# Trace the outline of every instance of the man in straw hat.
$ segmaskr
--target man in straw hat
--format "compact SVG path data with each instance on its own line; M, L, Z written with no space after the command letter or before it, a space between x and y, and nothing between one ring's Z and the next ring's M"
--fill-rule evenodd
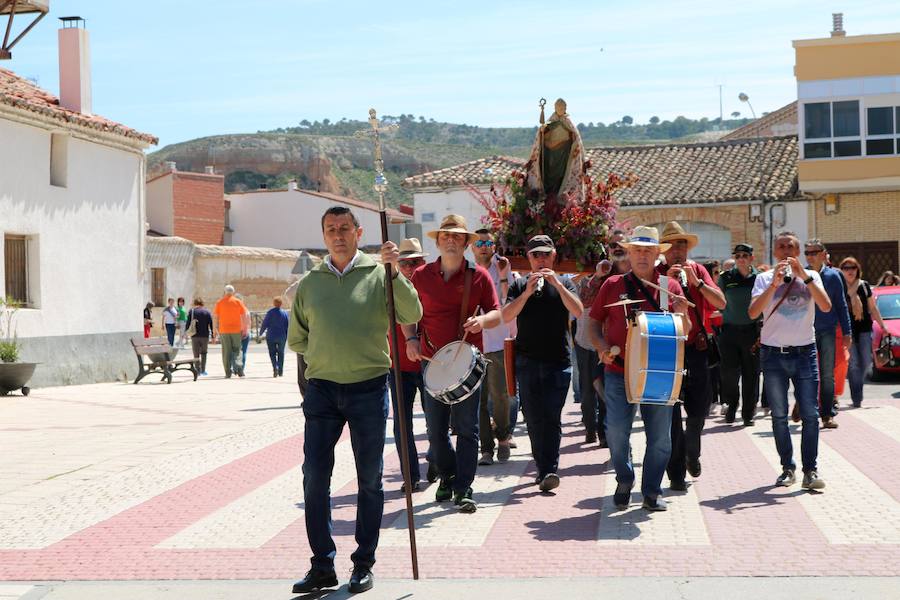
M305 422L303 476L306 530L312 555L310 572L293 586L293 593L306 593L337 585L334 563L336 549L332 536L330 485L334 466L334 451L345 424L349 426L358 480L356 539L358 547L351 556L354 565L349 585L350 593L366 591L373 586L372 572L384 507L382 476L388 397L387 375L390 369L390 354L387 336L390 321L385 300L385 268L357 248L363 231L356 216L345 206L333 206L324 213L321 224L328 255L299 282L289 322L288 347L306 358L308 386L302 405ZM421 318L422 308L411 282L398 273L393 286L397 322L414 324ZM396 264L400 253L394 242L385 242L381 248L382 262Z
M657 228L640 226L635 228L630 240L621 244L627 248L631 270L623 275L614 275L604 282L591 308L589 324L592 343L605 367L606 431L611 457L616 473L617 486L613 498L616 507L623 510L628 507L635 478L629 439L637 406L627 402L624 378L624 362L610 350L614 347L626 348L627 319L621 306L607 306L625 298L642 301L629 307L644 311L657 312L661 309L658 291L643 284L642 279L655 284L660 280L654 266L659 253L670 248L670 244L660 242ZM671 454L671 424L673 411L671 406L642 404L640 408L647 441L643 465L641 488L644 509L651 511L664 511L667 507L661 496L661 481ZM670 293L680 296L683 290L677 281L669 279L667 288ZM674 311L687 316L687 305L677 298L674 303Z
M416 270L412 279L423 305L423 316L418 327L403 326L409 360L429 359L441 348L451 342L463 339L483 351L482 330L497 326L501 322L498 297L489 273L485 269L466 260L464 255L466 248L479 237L469 230L463 217L453 214L444 217L438 230L428 232L428 236L434 239L440 255L437 260ZM478 463L478 431L480 388L475 390L469 397L451 407L432 397L426 389L423 400L430 446L440 474L440 482L435 498L437 502L453 500L461 512L470 513L478 510L471 489ZM456 442L455 452L449 436L451 409ZM439 364L428 368L440 368Z
M526 277L519 277L510 288L507 302L502 311L503 321L516 320L517 328L515 347L516 378L538 474L536 480L542 492L549 492L560 485L558 471L562 431L561 416L572 375L567 327L572 317L578 318L584 308L570 279L560 277L552 270L557 254L552 239L546 235L535 235L528 242L528 258L532 272Z
M659 273L678 280L686 296L695 306L688 309L688 314L691 321L691 330L685 344L684 366L687 373L682 385L682 401L676 404L673 410L672 431L672 454L667 470L671 489L678 491L686 490L686 471L695 479L701 475L700 455L701 447L701 435L709 408L710 396L709 366L714 342L709 320L714 311L723 309L726 305L724 294L719 289L705 267L689 259L688 253L699 241L697 236L686 232L678 222L670 221L664 227L660 241L671 245L664 253L665 260L657 267ZM681 403L687 416L685 425L682 420ZM717 363L718 357L716 352L712 360Z
M410 462L410 479L413 491L419 491L421 478L417 450L413 433L413 404L417 391L422 399L423 393L421 362L410 360L405 351L405 336L401 326L398 322L395 334L400 342L398 346L401 352L399 356L405 412L402 416L398 409L396 386L393 369L389 373L389 380L392 394L393 422L394 435L398 456L401 456L400 418L406 419L407 449ZM425 258L429 254L423 253L421 244L418 238L408 238L402 240L399 246L398 270L410 281L415 270L425 264Z

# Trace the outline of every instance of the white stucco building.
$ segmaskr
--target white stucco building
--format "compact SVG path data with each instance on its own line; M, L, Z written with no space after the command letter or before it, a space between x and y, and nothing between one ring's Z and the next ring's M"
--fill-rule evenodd
M364 233L359 246L381 246L381 235L380 216L376 206L366 202L333 194L299 189L293 181L286 189L266 189L247 192L226 194L226 199L230 205L226 220L232 230L231 244L235 246L266 247L283 249L310 250L324 250L321 223L321 217L328 208L334 206L346 206L352 210L359 220ZM410 216L393 209L387 209L389 224L405 224L413 220ZM401 238L415 234L403 235L403 227L396 233Z
M17 334L22 346L21 360L40 363L31 384L35 386L102 381L123 378L135 370L135 360L128 339L142 333L144 257L144 151L158 139L91 113L88 37L84 28L60 29L61 57L64 49L67 59L61 70L59 99L10 71L0 68L0 236L5 242L0 248L0 296L12 296L26 305L17 315ZM73 55L79 68L72 68Z

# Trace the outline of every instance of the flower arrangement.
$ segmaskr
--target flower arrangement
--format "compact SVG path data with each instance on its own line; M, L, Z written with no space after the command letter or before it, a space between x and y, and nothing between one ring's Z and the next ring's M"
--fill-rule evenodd
M498 244L506 256L524 255L527 240L534 235L543 233L551 236L555 241L559 260L574 260L579 271L583 271L605 257L605 244L610 230L616 225L617 202L614 195L617 190L633 186L637 181L637 176L609 174L605 180L595 184L585 175L585 199L583 203L569 201L563 205L527 193L524 172L514 171L502 187L493 186L486 192L469 185L469 190L488 213L481 219L485 226L498 234Z
M16 332L13 326L13 322L16 314L21 305L19 302L10 297L4 298L0 296L0 362L7 363L12 363L18 361L20 347L18 341Z

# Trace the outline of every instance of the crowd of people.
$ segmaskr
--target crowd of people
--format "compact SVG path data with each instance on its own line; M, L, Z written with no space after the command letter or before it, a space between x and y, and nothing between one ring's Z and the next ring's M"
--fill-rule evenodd
M753 245L741 241L724 263L700 264L689 256L700 240L673 220L660 230L643 226L609 232L605 259L588 275L556 273L557 248L551 236L539 233L527 241L528 272L517 273L499 252L494 233L486 229L471 231L463 217L448 214L430 236L439 254L431 261L416 238L381 245L381 264L357 248L363 232L355 215L347 207L331 207L320 222L328 255L299 282L290 312L277 297L259 329L267 334L274 377L282 376L285 348L297 353L305 422L303 476L306 529L312 555L310 572L292 588L295 594L336 586L330 489L335 447L346 423L349 427L358 480L356 542L349 592L370 590L384 505L383 453L391 404L397 453L409 459L402 492L421 493L433 482L434 502L451 502L461 514L478 511L478 471L510 460L521 411L535 466L535 485L547 496L562 484L559 469L563 409L571 385L581 410L585 448L608 447L616 481L612 502L618 510L629 508L636 479L630 439L635 416L640 411L646 443L640 486L641 508L652 513L666 511L664 478L669 490L682 491L701 475L702 433L715 404L719 402L726 423L735 423L739 407L743 427L755 426L760 398L770 421L782 470L774 485L792 486L798 479L788 420L801 423L801 488L816 493L826 488L818 464L818 431L837 427L837 400L847 376L853 407L863 403L863 380L871 360L872 323L884 324L859 261L850 256L831 266L826 244L785 230L774 236L772 265L756 264ZM639 312L672 314L683 325L683 374L675 403L640 403L627 388L627 332ZM243 377L250 313L230 285L211 313L198 298L182 318L184 299L170 300L163 314L170 343L190 336L194 353L204 363L210 338L221 341L225 375ZM485 366L476 388L451 402L428 383L429 370L446 368L440 349L464 341ZM426 420L427 446L422 453L412 433L417 396ZM391 273L396 326L392 331L387 301L387 273ZM391 340L399 350L397 369L392 363ZM886 272L878 284L892 285L894 275ZM793 411L787 398L790 384L795 391Z

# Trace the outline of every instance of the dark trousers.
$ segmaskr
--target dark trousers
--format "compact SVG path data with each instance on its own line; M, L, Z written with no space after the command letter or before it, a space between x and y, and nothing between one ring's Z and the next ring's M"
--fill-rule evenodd
M404 409L402 416L398 407L395 378L392 370L389 374L389 381L391 392L393 423L393 433L398 456L402 457L402 440L400 432L400 418L405 420L407 435L407 453L410 465L410 483L415 483L421 481L420 468L413 430L413 407L417 391L422 398L422 372L411 372L403 371L401 374Z
M685 350L685 367L687 371L683 384L683 402L676 403L673 411L671 432L672 446L671 456L666 470L670 481L684 481L687 461L699 461L701 450L700 439L709 407L708 376L707 353L686 345ZM682 404L686 417L685 422L682 421Z
M582 421L587 432L597 432L601 438L605 438L605 433L603 428L606 412L605 401L597 392L594 386L594 380L603 376L603 366L599 363L596 351L591 349L586 349L576 344L575 347L578 370L579 387L582 417Z
M193 357L200 360L200 372L205 374L207 361L209 338L207 337L193 336L191 339Z
M734 414L741 399L741 412L743 420L750 420L755 416L759 392L759 376L760 368L758 356L752 349L758 338L758 327L755 323L747 325L725 325L719 338L721 382L721 394L722 402L727 405L729 414Z
M303 478L306 530L312 554L312 568L333 572L336 549L332 536L330 484L335 461L334 450L345 424L349 425L358 483L356 528L355 537L358 547L351 557L354 565L369 568L374 564L384 506L384 494L382 485L383 455L388 407L387 376L382 376L349 385L318 379L310 380L302 405L305 420Z
M176 329L176 324L165 324L166 333L168 342L170 346L174 346L174 341Z
M835 416L836 412L834 408L835 390L834 372L836 349L836 328L828 330L816 330L815 337L818 357L819 387L819 411L822 418Z
M562 431L561 426L561 415L571 379L571 367L552 362L539 360L520 355L516 357L516 375L520 397L539 478L551 473L556 473L558 469Z
M278 373L278 375L283 375L284 356L285 354L286 339L272 339L266 338L270 358L274 371ZM248 342L249 344L249 338L247 338Z
M453 479L452 488L455 493L463 493L472 485L477 467L479 444L479 422L480 386L465 400L451 406L438 401L425 390L423 397L423 404L430 447L429 451L442 479ZM456 439L455 450L450 439L451 419Z

